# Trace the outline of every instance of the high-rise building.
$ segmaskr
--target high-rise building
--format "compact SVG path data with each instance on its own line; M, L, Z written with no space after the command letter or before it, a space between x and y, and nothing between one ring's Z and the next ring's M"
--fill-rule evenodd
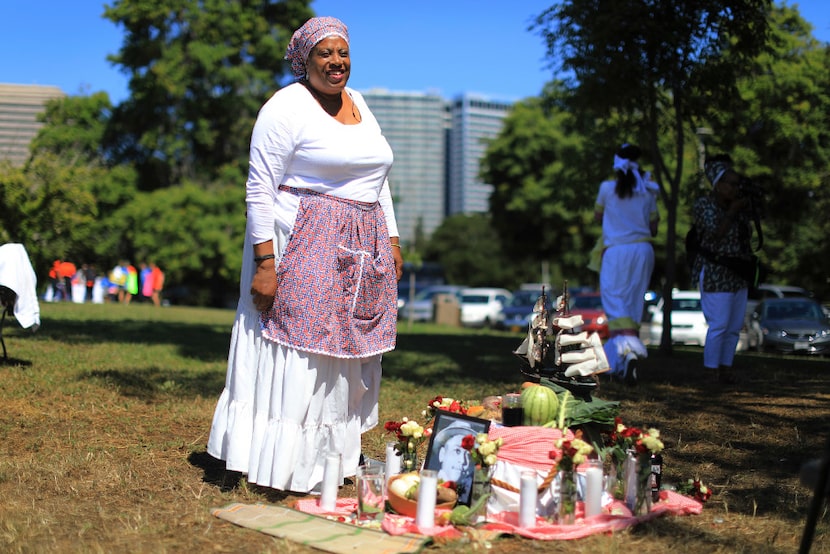
M51 99L66 96L59 87L47 86L7 84L0 83L0 160L9 160L15 165L20 166L28 159L30 143L42 126L37 120L37 115L44 111L45 103Z
M445 216L446 160L446 139L448 128L447 103L441 96L428 93L393 92L378 89L361 92L381 128L394 153L394 161L389 178L402 243L411 243L420 232L426 238L439 226Z
M486 140L495 138L501 130L504 118L512 107L511 103L474 95L461 95L451 102L451 127L449 145L449 176L447 189L448 199L448 215L459 213L489 213L489 199L493 189L492 185L484 183L479 179L480 162L487 148Z

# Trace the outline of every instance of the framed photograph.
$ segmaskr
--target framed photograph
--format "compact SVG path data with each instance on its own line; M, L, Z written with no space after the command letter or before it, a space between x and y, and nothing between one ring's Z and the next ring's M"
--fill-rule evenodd
M458 504L469 505L471 496L475 467L469 452L461 446L461 441L465 436L488 432L491 421L460 414L443 411L438 411L435 418L433 430L428 447L424 468L438 471L438 480L453 481L457 484Z

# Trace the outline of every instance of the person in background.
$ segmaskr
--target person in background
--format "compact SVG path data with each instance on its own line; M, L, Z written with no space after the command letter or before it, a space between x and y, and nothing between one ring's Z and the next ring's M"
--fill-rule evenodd
M138 271L130 262L126 262L126 267L127 277L124 290L123 302L129 305L132 299L139 291L138 278Z
M142 301L151 301L152 299L153 283L151 277L152 269L146 262L141 262L139 268L139 293L142 298Z
M607 313L610 338L605 345L611 376L623 379L626 384L635 385L638 380L638 359L647 357L647 351L639 337L639 329L644 307L644 299L654 267L654 253L651 241L657 233L659 218L656 201L659 188L637 164L641 151L636 145L622 144L614 157L614 170L617 178L601 183L595 206L595 219L602 224L602 254L600 266L600 292L603 309Z
M150 296L155 307L161 307L161 294L163 290L165 278L165 274L157 265L153 260L149 263L150 271L149 279L151 283L151 292Z
M77 272L77 268L75 264L66 260L62 260L60 263L59 272L63 281L63 300L72 301L72 281Z
M396 283L400 278L403 264L388 178L393 153L361 94L347 86L352 65L347 27L332 16L311 18L292 35L286 56L298 81L277 91L261 108L252 133L246 198L247 222L237 315L232 331L226 385L217 403L207 447L208 454L225 461L226 470L247 474L247 481L276 489L304 493L319 491L327 454L341 454L343 477L354 476L361 459L361 434L377 425L382 354L394 349L396 339L397 299Z
M62 260L55 259L50 269L49 274L50 283L52 288L52 294L51 301L57 301L65 299L65 283L61 274L61 266Z
M97 273L93 264L82 264L82 273L86 289L85 302L93 302L93 290L97 276Z
M128 276L127 269L127 261L121 260L110 272L108 277L111 284L118 288L114 291L116 296L115 300L120 303L123 303L126 291L127 277Z
M704 370L718 381L728 383L735 382L731 371L742 325L744 320L748 294L748 282L731 269L703 255L697 255L692 270L692 280L698 284L701 294L701 306L708 326L703 355ZM731 158L727 155L721 154L707 159L704 165L705 174L712 187L710 193L696 200L693 207L694 223L698 231L701 250L718 255L736 258L748 258L753 254L750 242L752 234L752 223L750 199L739 194L740 175L733 170Z

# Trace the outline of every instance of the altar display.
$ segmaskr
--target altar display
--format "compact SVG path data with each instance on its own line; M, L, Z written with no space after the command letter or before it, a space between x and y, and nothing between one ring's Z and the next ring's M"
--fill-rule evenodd
M483 538L509 534L540 540L565 540L618 530L664 515L699 515L709 492L698 479L679 491L661 488L663 442L657 429L643 429L623 424L618 402L597 398L598 376L609 368L599 336L582 331L580 318L569 314L567 284L557 299L554 313L549 313L544 289L535 307L526 338L513 353L522 361L521 394L513 393L506 407L503 394L467 401L439 395L428 401L420 422L408 417L386 423L385 430L397 439L386 447L387 460L366 460L368 464L387 469L386 509L370 520L358 518L357 498L338 498L333 508L313 496L296 501L295 509L344 524L366 527L394 535L452 538L467 537L471 528ZM502 410L522 407L522 425L506 426Z

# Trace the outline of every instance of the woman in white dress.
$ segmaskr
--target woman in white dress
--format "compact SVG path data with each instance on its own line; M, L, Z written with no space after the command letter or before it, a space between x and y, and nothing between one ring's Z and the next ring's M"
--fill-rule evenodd
M387 175L394 155L360 93L345 86L350 74L349 39L346 25L332 17L312 18L293 34L286 56L298 81L276 92L260 111L252 134L248 178L246 186L247 222L237 315L232 331L226 383L217 404L207 448L209 454L226 462L226 470L245 473L249 482L281 490L306 493L318 490L328 454L340 454L344 478L355 474L361 456L361 434L376 425L382 354L395 348L397 283L403 264Z
M603 309L608 317L610 338L605 345L611 375L621 378L629 385L635 385L638 379L637 368L638 359L647 357L647 351L639 338L639 328L644 306L644 299L654 266L654 253L651 241L657 233L659 218L656 201L658 187L638 165L640 150L636 145L623 144L614 157L615 180L604 181L600 186L595 209L596 219L602 223L603 249L600 272L600 291Z

